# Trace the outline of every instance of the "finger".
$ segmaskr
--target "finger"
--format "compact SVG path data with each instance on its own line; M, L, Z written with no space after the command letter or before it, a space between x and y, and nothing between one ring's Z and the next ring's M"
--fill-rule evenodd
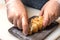
M22 23L21 19L22 21L21 17L20 15L17 21L17 27L20 29L22 29Z
M43 16L43 26L46 27L48 25L49 21L49 16L47 12L45 12Z
M28 19L27 15L24 15L22 18L22 26L24 35L27 35L28 33L29 28L28 25Z
M18 14L15 14L14 19L13 17L13 21L14 27L15 25L17 28L17 24Z
M10 11L10 9L8 7L7 14L8 20L13 24L14 13Z
M50 12L49 17L49 21L48 25L49 25L55 20L55 16L54 15L52 16Z
M13 17L8 17L8 19L13 25Z
M43 16L44 12L44 10L41 10L39 16Z
M13 24L13 16L9 15L7 16L9 21Z
M45 4L40 11L40 16L43 16L45 7L47 6Z

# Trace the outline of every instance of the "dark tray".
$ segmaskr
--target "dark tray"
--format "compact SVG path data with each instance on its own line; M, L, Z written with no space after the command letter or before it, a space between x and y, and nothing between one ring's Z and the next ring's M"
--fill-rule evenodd
M46 27L46 28L41 31L40 31L37 33L33 34L29 36L24 36L20 29L16 28L18 27L13 27L8 30L10 33L16 37L21 40L43 40L51 33L56 29L59 23L55 22L52 22L54 23L50 23L52 24Z

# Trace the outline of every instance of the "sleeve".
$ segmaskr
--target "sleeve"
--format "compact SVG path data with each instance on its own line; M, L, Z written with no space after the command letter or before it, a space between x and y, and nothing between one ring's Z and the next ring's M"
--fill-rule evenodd
M23 4L29 7L36 8L34 9L39 9L39 11L48 0L22 0Z

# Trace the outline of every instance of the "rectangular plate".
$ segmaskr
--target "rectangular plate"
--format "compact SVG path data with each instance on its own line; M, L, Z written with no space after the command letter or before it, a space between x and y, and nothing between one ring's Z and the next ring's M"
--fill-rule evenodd
M56 29L59 23L55 22L52 22L54 23L50 23L52 24L48 26L44 29L43 30L38 32L38 33L33 34L29 36L24 36L20 29L16 28L18 27L13 27L8 30L10 33L21 40L21 39L24 40L43 40L51 33Z

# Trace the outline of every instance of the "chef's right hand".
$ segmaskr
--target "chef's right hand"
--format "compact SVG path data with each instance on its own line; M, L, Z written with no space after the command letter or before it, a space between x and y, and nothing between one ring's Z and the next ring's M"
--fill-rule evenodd
M48 1L42 8L40 12L40 16L43 16L43 24L44 28L49 25L53 22L59 17L60 17L60 4L55 0L50 0L52 1Z
M8 18L11 23L12 23L20 29L22 28L23 30L23 32L26 36L28 33L28 28L29 30L28 25L28 19L27 12L24 6L20 0L16 0L12 3L11 1L11 4L8 4L7 7ZM10 0L6 0L6 4L8 1Z

